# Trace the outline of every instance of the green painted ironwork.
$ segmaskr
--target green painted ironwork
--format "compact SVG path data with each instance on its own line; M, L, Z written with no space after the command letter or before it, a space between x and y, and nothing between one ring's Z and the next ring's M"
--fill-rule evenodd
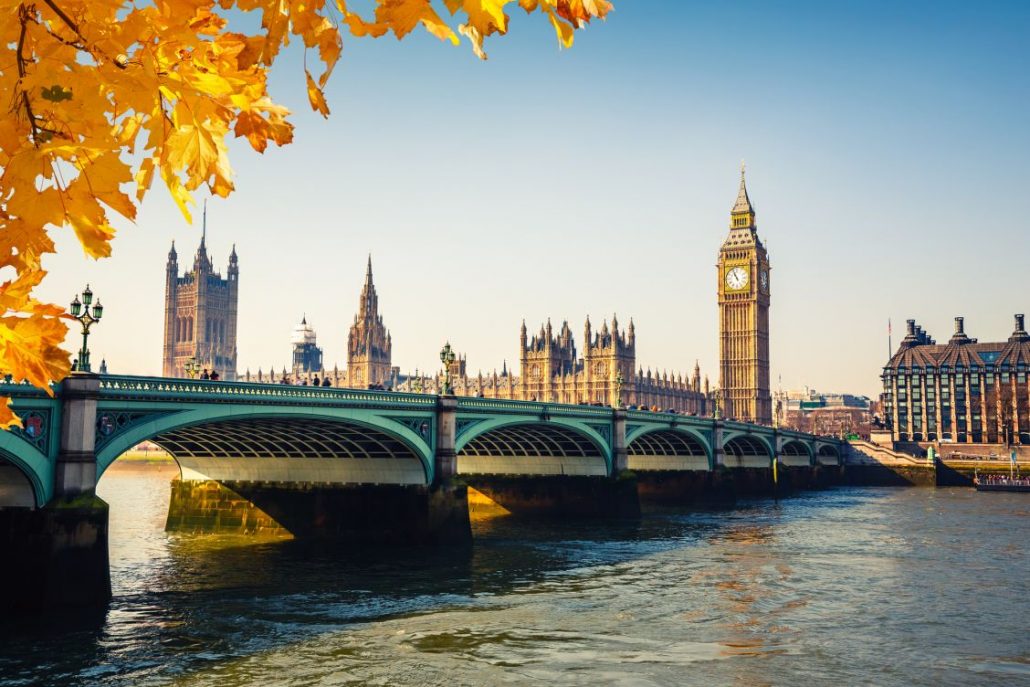
M337 423L385 434L411 449L425 467L427 483L433 481L439 395L339 388L111 375L102 375L98 383L96 450L98 478L117 457L141 441L200 425L211 425L238 420ZM548 425L566 430L592 443L612 471L615 409L608 407L466 397L457 397L456 401L455 448L459 455L463 446L487 432L502 432L507 427ZM687 436L705 449L712 470L718 450L739 437L755 449L760 445L776 456L776 448L788 446L792 453L802 447L814 457L841 459L840 439L711 418L625 409L625 445L652 432L671 432ZM53 397L41 389L8 381L0 382L0 394L13 398L12 406L26 422L26 427L0 433L0 458L19 467L31 482L39 506L48 502L52 496L61 425L61 384L52 385ZM716 447L716 437L721 437L722 447Z

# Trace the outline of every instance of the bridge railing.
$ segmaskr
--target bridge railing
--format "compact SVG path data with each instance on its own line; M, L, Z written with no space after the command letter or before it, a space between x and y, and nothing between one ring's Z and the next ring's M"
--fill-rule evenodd
M18 382L11 381L0 377L0 396L15 397L43 397L49 395L46 390L35 386L26 381ZM49 386L50 390L55 392L59 387L59 383L51 383Z
M374 403L410 405L430 409L435 407L437 396L384 391L314 386L268 384L249 382L232 382L171 378L104 375L100 379L100 393L102 397L143 398L182 398L190 400L248 398L259 400L310 402Z
M491 412L511 411L513 412L539 415L544 412L550 415L563 415L586 416L610 419L612 415L612 409L608 407L545 402L458 396L457 401L459 410L479 410Z

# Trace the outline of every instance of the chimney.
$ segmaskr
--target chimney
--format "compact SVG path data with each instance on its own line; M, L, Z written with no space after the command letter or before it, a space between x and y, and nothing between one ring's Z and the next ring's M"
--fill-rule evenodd
M916 336L916 325L914 319L910 319L906 321L907 331L907 336L914 337Z
M1025 320L1023 314L1017 314L1014 316L1015 322L1015 330L1009 340L1011 342L1023 342L1030 341L1030 336L1025 329Z
M964 328L964 317L959 316L954 318L955 320L955 331L948 343L957 344L975 343L975 340L969 338L966 334Z

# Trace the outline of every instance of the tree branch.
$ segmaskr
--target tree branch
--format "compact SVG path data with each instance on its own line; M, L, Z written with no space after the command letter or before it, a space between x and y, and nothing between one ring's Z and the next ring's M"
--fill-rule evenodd
M30 18L28 9L22 4L19 9L20 31L17 49L17 64L19 76L19 80L24 79L26 75L25 59L23 54L23 50L27 29L27 24ZM34 146L38 147L39 143L39 130L36 124L36 116L33 111L27 91L22 87L21 95L24 107L30 124L32 141Z

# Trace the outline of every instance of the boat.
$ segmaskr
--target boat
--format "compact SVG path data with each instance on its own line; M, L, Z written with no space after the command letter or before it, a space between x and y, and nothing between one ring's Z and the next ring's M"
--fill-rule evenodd
M977 475L973 480L976 491L1019 492L1030 492L1030 477L1012 477L1001 475Z

